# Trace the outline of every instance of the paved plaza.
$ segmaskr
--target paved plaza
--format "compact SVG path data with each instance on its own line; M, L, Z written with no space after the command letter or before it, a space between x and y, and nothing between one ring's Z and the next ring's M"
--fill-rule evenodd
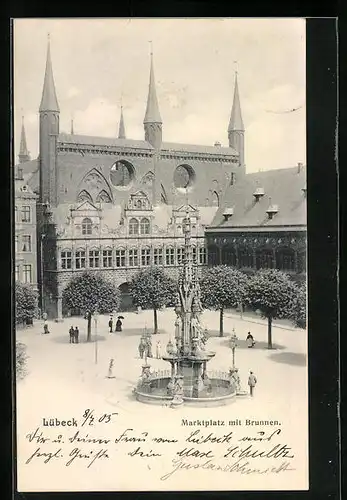
M50 400L53 405L62 399L75 401L82 393L89 396L92 405L93 398L103 399L105 404L117 404L130 411L145 411L154 409L136 401L132 395L132 389L136 384L141 372L143 361L139 358L138 347L140 336L144 331L145 325L151 330L153 323L153 311L143 311L139 314L133 313L124 313L123 331L109 334L107 325L109 316L99 316L97 339L95 343L95 330L92 324L92 342L86 343L87 321L80 317L67 318L61 323L49 322L50 335L43 335L42 322L36 322L33 327L17 330L17 340L26 344L28 357L28 374L17 386L19 413L22 405L35 400L35 407ZM250 369L257 375L258 382L252 404L273 405L277 408L284 407L291 411L291 397L295 394L296 401L301 400L306 404L306 331L278 322L273 327L273 350L267 350L267 323L261 319L242 317L235 313L225 313L224 324L225 333L223 338L218 336L219 314L213 311L205 311L202 316L202 322L212 334L207 344L207 349L216 352L216 356L208 363L208 370L228 371L232 363L232 353L228 339L234 327L239 340L236 355L236 365L239 369L242 384L247 390L247 378ZM163 355L170 336L173 336L175 315L172 309L158 312L159 334L153 336L153 354L155 355L156 340L160 340ZM80 344L70 344L68 331L71 325L80 327ZM149 360L153 370L169 370L170 364L162 360L154 358ZM252 350L246 347L245 339L249 330L257 342ZM110 358L114 358L114 379L106 379ZM237 401L236 405L249 406L249 399ZM295 391L289 390L295 387Z

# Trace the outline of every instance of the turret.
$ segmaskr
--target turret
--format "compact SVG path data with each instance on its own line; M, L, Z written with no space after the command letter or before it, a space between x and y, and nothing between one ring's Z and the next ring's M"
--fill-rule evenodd
M241 167L244 167L244 135L245 131L242 117L241 110L239 94L238 86L237 71L235 74L235 80L234 95L232 109L229 123L228 132L229 146L235 149L239 154L239 163Z
M123 108L121 105L121 112L119 126L118 138L120 139L124 139L126 138L125 127L123 113Z
M60 112L55 89L50 50L50 42L48 38L46 65L43 88L41 103L39 108L40 120L40 190L40 202L49 202L52 206L56 206L58 202L58 185L57 172L56 149L56 144L59 131L59 114Z
M19 159L19 163L23 163L31 160L29 152L27 148L26 136L24 124L24 118L22 115L21 139L20 137L20 149L18 157Z
M161 146L162 140L162 122L160 114L156 91L154 73L153 58L153 54L151 51L151 57L150 76L149 87L146 112L144 120L145 140L151 144L154 148L159 150Z

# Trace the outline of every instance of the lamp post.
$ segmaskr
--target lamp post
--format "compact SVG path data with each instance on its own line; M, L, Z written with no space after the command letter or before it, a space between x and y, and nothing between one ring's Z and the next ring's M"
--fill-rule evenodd
M94 323L95 341L95 364L97 364L98 360L98 349L97 332L98 317L98 313L96 310L93 314Z
M44 292L44 268L43 249L43 239L44 239L46 235L45 234L41 234L40 243L40 267L41 267L40 271L41 277L41 282L40 286L41 290L41 315L46 312L45 311Z
M238 338L236 335L235 330L235 328L233 328L233 333L231 337L231 341L232 357L232 367L234 370L235 366L235 350L237 346L237 342Z

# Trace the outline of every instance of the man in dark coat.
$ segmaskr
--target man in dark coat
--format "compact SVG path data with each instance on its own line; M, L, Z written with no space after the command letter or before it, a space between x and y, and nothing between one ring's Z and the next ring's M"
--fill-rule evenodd
M71 326L69 330L70 342L70 343L74 343L75 335L75 331L73 326Z
M113 320L112 316L111 316L108 323L109 329L109 333L112 333L113 331Z
M79 343L79 330L77 326L75 328L75 336L74 334L75 339L75 343Z

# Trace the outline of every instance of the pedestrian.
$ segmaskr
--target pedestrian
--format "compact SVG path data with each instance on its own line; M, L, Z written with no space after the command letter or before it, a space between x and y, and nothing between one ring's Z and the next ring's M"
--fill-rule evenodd
M44 328L44 332L42 333L47 334L49 334L50 333L48 328L48 324L47 320L44 320L44 326L43 324Z
M79 341L79 330L77 326L76 326L74 331L74 335L75 343L77 343L78 345Z
M116 324L116 328L115 331L117 332L121 332L122 330L122 322L120 318L118 317Z
M113 333L113 318L111 315L108 323L109 329L109 333Z
M257 378L256 377L252 371L250 371L250 374L248 379L248 383L250 390L250 395L253 396L254 389L257 382Z
M254 338L253 337L251 333L249 331L246 338L246 341L248 348L252 348L255 344Z
M70 330L69 328L70 343L74 343L75 337L75 331L73 326L71 324Z
M156 344L156 357L157 359L161 359L161 343L159 339Z
M112 357L110 360L108 372L107 378L115 378L115 376L113 374L114 359Z

